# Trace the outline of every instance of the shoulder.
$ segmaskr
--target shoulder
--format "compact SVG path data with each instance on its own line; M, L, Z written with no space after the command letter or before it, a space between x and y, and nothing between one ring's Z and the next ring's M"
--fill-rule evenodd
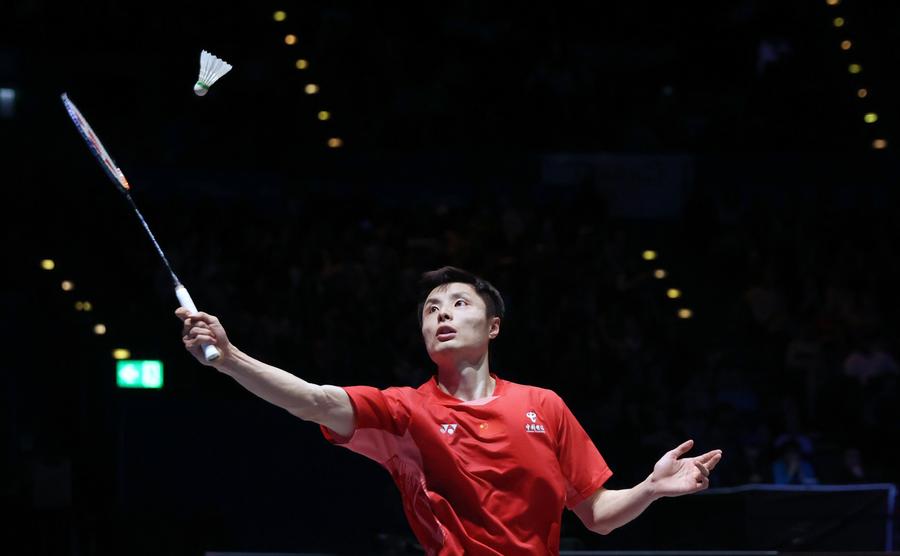
M420 398L422 394L419 389L403 386L393 386L382 390L383 395L390 398L407 400Z
M537 403L546 407L563 407L565 404L560 396L553 390L536 386L520 384L508 381L506 381L505 388L505 395L527 398L534 403Z
M382 389L370 386L350 386L343 388L354 402L362 400L370 400L374 402L380 400L392 403L398 403L404 405L411 405L417 396L417 390L407 387L390 387Z

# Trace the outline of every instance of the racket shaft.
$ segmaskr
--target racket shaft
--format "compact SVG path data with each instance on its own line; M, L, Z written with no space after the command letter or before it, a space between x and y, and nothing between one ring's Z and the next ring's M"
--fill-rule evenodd
M192 299L185 286L178 284L175 290L176 296L182 306L193 313L197 313L198 312L197 308ZM200 343L207 361L212 362L220 357L220 352L214 345Z

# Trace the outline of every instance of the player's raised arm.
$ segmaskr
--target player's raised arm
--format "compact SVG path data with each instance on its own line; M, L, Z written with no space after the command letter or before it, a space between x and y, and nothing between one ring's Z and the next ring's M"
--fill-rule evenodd
M179 308L175 313L183 322L183 342L190 353L204 365L211 366L233 378L248 390L263 399L288 411L299 418L323 425L342 436L350 436L354 429L354 416L349 397L343 389L335 386L311 384L288 372L255 359L242 352L230 342L225 331L218 318L203 312L191 313L186 308ZM222 355L214 362L207 362L200 344L215 345Z
M713 450L696 457L683 457L694 445L693 440L689 440L663 455L655 465L652 473L642 482L632 488L620 490L610 490L601 488L573 509L588 529L601 534L606 534L636 518L654 501L663 497L676 497L705 490L709 485L709 476L722 457L722 450Z

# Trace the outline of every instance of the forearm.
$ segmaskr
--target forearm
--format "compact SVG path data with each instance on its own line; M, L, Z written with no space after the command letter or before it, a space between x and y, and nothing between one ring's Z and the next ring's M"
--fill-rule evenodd
M342 436L352 435L354 428L354 413L350 397L344 389L334 386L312 384L276 367L266 364L247 355L232 344L217 317L204 313L192 313L183 307L176 309L176 315L183 320L183 341L186 347L198 361L230 376L248 390L263 399L288 411L297 417L323 425ZM213 362L207 361L201 348L204 343L216 345L223 354Z
M637 517L646 510L649 505L659 497L655 492L651 479L649 477L642 482L629 489L617 490L604 490L602 494L594 500L591 508L593 523L588 525L591 530L603 534L607 534L613 530L626 524Z
M697 492L708 488L710 472L722 458L722 450L713 450L694 458L682 458L694 444L693 440L688 440L666 453L654 466L653 473L642 482L630 489L616 490L599 489L596 493L573 508L584 524L591 530L602 534L606 534L636 518L657 498L680 496Z
M298 417L308 420L317 421L316 416L322 412L323 394L323 387L306 381L281 369L262 362L248 355L231 345L230 349L231 355L223 364L215 366L218 370L231 377L248 390L259 397L290 412Z

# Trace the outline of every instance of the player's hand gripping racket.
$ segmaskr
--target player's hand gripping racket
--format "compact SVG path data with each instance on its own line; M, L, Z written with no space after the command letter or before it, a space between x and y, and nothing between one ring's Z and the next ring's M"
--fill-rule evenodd
M69 115L90 149L105 171L128 201L134 210L173 280L176 296L181 305L193 313L197 313L197 308L184 285L178 279L144 218L130 195L130 185L122 172L116 165L87 121L64 92L61 97ZM201 344L203 349L206 360L211 362L219 358L221 352L213 345Z

